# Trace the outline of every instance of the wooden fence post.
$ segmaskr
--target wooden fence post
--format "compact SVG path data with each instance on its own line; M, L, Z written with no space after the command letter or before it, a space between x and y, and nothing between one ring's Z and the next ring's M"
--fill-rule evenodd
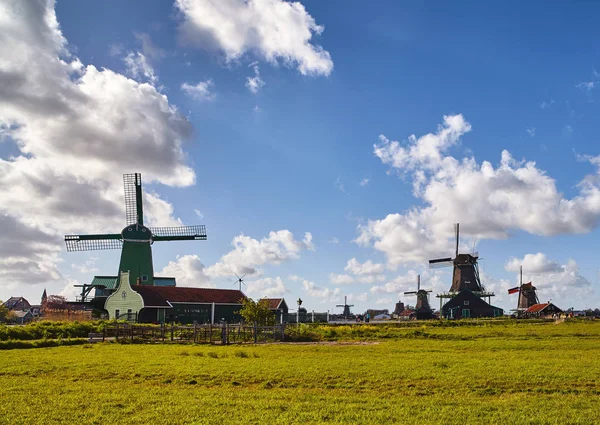
M118 341L119 337L119 325L117 320L115 328L115 333L116 341Z
M212 322L209 326L209 343L212 344L213 340L213 336L212 327L213 329Z
M257 333L257 324L258 323L254 322L253 332L254 342L256 345L258 336Z
M171 341L174 341L174 321L172 321L171 324Z
M193 336L193 343L196 344L197 336L197 325L194 321Z

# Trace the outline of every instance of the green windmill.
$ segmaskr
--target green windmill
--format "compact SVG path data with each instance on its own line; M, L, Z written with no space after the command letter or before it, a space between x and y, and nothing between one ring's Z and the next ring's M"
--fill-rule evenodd
M123 178L124 182L126 221L126 226L120 233L110 234L75 235L66 235L65 240L67 251L89 251L111 249L121 249L121 255L117 277L122 272L130 272L130 284L154 285L154 276L151 245L158 241L172 241L207 240L205 225L170 227L146 227L144 224L142 194L141 173L124 174ZM82 293L83 299L87 294L85 284Z

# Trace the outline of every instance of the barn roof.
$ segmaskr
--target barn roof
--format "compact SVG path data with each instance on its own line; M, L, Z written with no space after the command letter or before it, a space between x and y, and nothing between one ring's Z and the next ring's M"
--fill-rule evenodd
M531 313L537 313L542 311L552 304L550 303L545 303L541 304L535 304L529 307L526 311L526 312Z
M204 303L227 304L238 304L241 299L247 298L241 291L228 289L202 288L176 287L164 286L135 285L131 287L142 296L145 306L154 307L170 307L169 303Z
M10 297L9 299L5 301L2 305L10 310L16 307L20 302L24 302L28 305L30 305L28 301L25 298L21 297Z
M261 303L266 303L269 309L278 309L280 305L283 300L283 298L263 298L258 301Z

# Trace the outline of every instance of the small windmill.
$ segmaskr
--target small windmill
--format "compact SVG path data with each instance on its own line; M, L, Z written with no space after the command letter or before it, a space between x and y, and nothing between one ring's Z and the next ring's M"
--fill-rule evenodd
M247 274L242 275L241 277L235 273L234 273L237 278L238 279L234 281L234 285L237 284L239 284L239 290L241 293L242 285L246 285L243 279L246 275Z
M350 307L354 307L354 305L348 305L347 302L347 296L345 296L344 299L344 304L342 305L336 305L336 307L343 307L343 316L344 318L348 318L352 316L352 314L350 310Z
M508 290L508 294L519 293L518 301L516 310L518 314L523 312L533 305L539 304L539 300L537 296L536 287L532 286L532 282L523 283L523 279L522 266L520 268L520 283L518 287L511 288Z
M110 249L121 249L121 256L117 276L122 272L130 272L130 284L154 285L154 277L151 245L158 241L172 241L207 240L205 225L170 227L146 227L144 223L142 194L141 173L123 175L124 183L126 226L120 233L108 234L66 235L65 240L67 251L88 251Z
M433 290L425 290L420 288L421 281L419 274L417 277L417 291L412 291L404 292L405 295L417 295L417 300L415 309L416 315L418 320L425 320L430 319L434 316L431 308L429 304L428 295Z

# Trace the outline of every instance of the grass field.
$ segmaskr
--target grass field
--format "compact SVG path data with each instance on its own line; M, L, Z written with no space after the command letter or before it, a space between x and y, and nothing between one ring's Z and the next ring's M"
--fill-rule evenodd
M314 423L365 424L417 423L431 424L600 424L600 323L581 323L411 328L385 332L380 327L378 340L359 343L282 344L231 346L134 345L102 344L0 351L0 424L86 423L171 424L187 423L210 424L310 424ZM358 328L338 327L336 333L352 336Z

